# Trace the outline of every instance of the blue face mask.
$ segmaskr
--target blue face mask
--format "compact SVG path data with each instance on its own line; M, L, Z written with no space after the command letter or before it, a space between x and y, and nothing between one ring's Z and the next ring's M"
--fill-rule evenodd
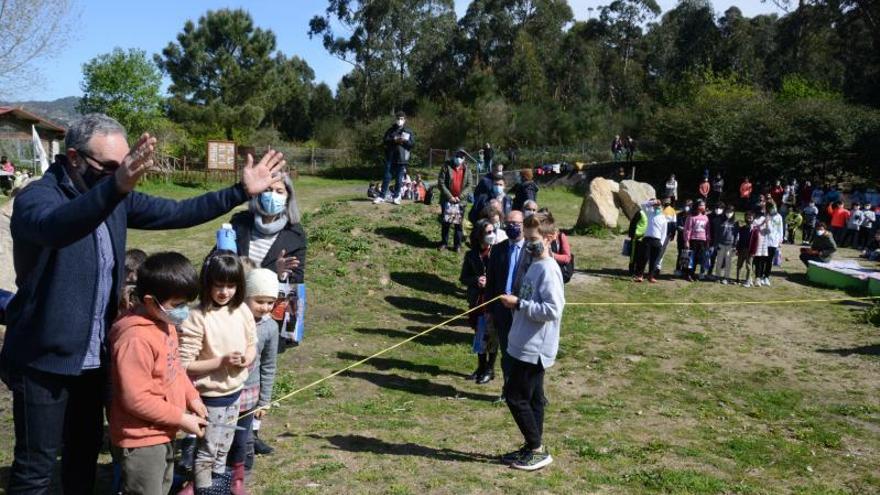
M521 225L513 224L509 224L505 226L505 232L510 240L518 240L521 235L522 229Z
M501 195L504 193L504 189L503 186L498 185L494 185L493 187L493 191L496 197L497 196Z
M190 310L186 304L167 310L157 301L156 303L159 308L164 314L167 319L166 321L176 326L180 325L188 319Z
M286 197L272 191L267 191L260 194L259 201L260 206L265 213L269 215L277 215L283 212L286 207Z

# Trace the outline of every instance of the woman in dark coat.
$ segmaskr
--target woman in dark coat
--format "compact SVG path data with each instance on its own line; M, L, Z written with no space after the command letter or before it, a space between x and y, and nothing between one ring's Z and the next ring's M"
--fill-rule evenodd
M514 195L513 206L511 207L515 210L523 211L524 203L529 200L537 202L538 185L533 181L533 171L530 169L522 169L520 172L521 182L515 185L513 189Z
M479 219L471 232L469 242L471 247L465 256L460 277L460 282L467 286L467 297L469 308L473 308L486 302L487 269L490 249L497 239L494 225L486 219ZM494 378L494 364L498 349L498 342L497 335L490 329L491 325L487 320L488 307L484 307L469 314L469 321L472 327L477 334L475 338L474 352L478 354L478 367L468 378L474 380L479 384L485 384ZM478 333L482 327L483 334Z
M307 243L307 237L301 224L301 219L292 182L288 176L274 183L269 189L250 200L248 211L235 214L231 219L231 223L236 233L238 255L250 258L257 267L270 269L278 273L279 279L298 284L304 283L304 274Z

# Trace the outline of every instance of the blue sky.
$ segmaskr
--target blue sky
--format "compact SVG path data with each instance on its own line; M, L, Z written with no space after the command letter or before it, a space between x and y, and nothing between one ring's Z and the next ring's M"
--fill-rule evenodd
M68 23L71 35L66 45L60 48L52 59L40 63L44 69L44 82L12 96L18 100L48 100L69 96L81 96L81 65L96 56L110 51L115 47L143 49L149 54L157 53L176 37L187 19L197 20L199 16L209 9L242 7L251 12L257 26L275 31L280 50L287 54L295 54L305 59L315 71L317 80L327 82L335 91L336 83L351 69L348 64L328 55L318 39L310 40L307 34L309 20L315 15L322 15L327 4L326 0L261 0L232 2L213 0L155 0L145 3L121 6L119 0L80 0L76 21ZM728 0L714 3L716 12L723 12L730 5L738 5L746 16L778 11L771 2L764 3L759 0ZM577 19L586 20L590 14L589 8L607 4L611 0L569 0ZM456 0L456 9L460 17L464 13L469 2L465 0ZM677 0L658 0L664 12L677 4Z

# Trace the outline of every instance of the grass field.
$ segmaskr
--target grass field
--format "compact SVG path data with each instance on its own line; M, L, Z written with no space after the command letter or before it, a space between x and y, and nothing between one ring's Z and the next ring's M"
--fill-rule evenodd
M251 486L256 494L320 493L459 494L465 493L580 494L584 493L803 494L880 493L880 339L877 328L864 322L866 303L729 307L567 307L564 314L559 362L547 372L546 442L557 461L546 470L531 474L515 472L495 463L496 456L518 446L521 439L506 407L493 403L500 391L500 379L481 387L463 379L476 365L470 350L472 332L463 319L288 400L264 421L263 437L278 449L274 456L259 458ZM296 185L310 242L307 270L309 297L306 342L281 354L276 393L281 395L384 348L466 309L463 289L457 281L461 256L433 249L440 235L435 208L422 205L374 206L364 199L362 183L303 178ZM611 301L745 301L840 297L846 294L808 286L795 247L785 246L786 260L773 279L773 288L746 288L667 280L655 285L633 284L623 276L626 260L618 255L622 238L572 237L578 272L566 289L568 302ZM149 251L176 249L199 261L210 247L218 221L185 231L131 232L128 245ZM563 227L570 227L576 218L581 198L562 189L540 192L539 203L552 209ZM8 397L4 397L2 443L0 465L9 465L12 452L12 424ZM180 199L199 192L190 188L153 184L142 190Z

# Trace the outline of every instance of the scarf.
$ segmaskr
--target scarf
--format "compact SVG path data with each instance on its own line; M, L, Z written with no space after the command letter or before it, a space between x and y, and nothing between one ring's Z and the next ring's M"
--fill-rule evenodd
M288 221L286 214L280 214L275 220L268 223L263 223L263 216L259 214L254 214L254 227L255 231L264 236L271 236L276 234L282 230L287 225Z

